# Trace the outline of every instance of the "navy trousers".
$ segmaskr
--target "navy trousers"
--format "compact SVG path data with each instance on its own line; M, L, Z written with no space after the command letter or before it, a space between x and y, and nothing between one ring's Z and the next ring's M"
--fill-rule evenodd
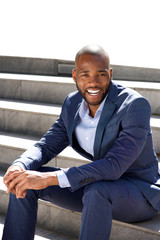
M74 211L82 212L82 220L79 238L81 240L108 240L110 235L112 223L112 219L130 223L147 220L153 217L156 213L156 212L143 196L137 187L132 183L124 179L120 179L115 181L99 181L88 185L72 193L69 188L61 188L58 186L53 186L40 190L27 190L27 196L23 199L18 199L12 194L10 194L10 199L4 227L2 240L34 240L35 229L37 218L38 199L42 199L50 202L67 209ZM42 168L38 171L53 171L58 169L52 168Z

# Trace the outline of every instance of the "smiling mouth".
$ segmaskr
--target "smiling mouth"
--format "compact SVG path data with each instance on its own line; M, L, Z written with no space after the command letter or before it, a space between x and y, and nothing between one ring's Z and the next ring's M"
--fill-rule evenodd
M99 95L100 91L101 90L87 90L87 91L91 96L95 96Z

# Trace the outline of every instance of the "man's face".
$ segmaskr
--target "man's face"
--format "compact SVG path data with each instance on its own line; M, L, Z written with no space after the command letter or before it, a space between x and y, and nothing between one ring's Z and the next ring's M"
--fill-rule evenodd
M110 83L111 81L112 69L109 69L109 65L106 58L102 55L91 55L85 54L87 55L81 55L78 59L76 63L76 70L73 70L72 74L73 78L76 83L78 89L83 98L85 99L89 106L97 106L97 109L105 97L109 89Z

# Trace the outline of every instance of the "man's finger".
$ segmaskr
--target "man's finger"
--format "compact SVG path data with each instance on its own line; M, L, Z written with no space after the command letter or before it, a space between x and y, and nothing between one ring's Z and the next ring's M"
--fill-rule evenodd
M19 166L16 165L14 166L9 167L5 175L4 174L3 182L5 183L9 177L9 176L15 172L19 172L25 170L23 169Z
M11 191L12 194L16 195L16 189L14 187Z
M3 181L4 181L5 186L6 185L14 179L21 175L23 172L24 171L15 171L11 173L6 176Z
M12 189L16 188L16 186L23 178L23 172L16 172L14 173L7 179L5 183L7 187L7 193L11 192L12 190Z
M24 178L23 180L16 185L16 197L19 198L24 198L26 196L26 192L28 188L28 186Z

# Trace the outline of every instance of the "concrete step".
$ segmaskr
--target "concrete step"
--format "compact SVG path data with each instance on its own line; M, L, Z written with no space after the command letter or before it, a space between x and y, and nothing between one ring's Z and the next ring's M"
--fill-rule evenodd
M37 141L38 141L38 138L24 136L24 135L13 134L4 132L0 132L0 167L1 171L6 171L7 169L13 162L16 159L26 150L31 146ZM50 161L47 165L47 166L54 167L66 168L74 166L78 166L89 163L90 161L83 157L72 149L71 147L68 147L62 151L58 156ZM160 154L158 154L159 164L159 171L160 169Z
M43 228L37 227L36 226L36 230L34 240L75 240L78 238L75 238L66 234L60 233L61 232L51 231ZM4 216L0 216L0 239L1 239L3 232L3 230L5 218Z
M27 103L25 102L20 102L13 100L12 101L1 99L0 102L0 130L14 132L20 133L28 135L38 136L42 136L52 125L57 119L60 113L61 109L61 107L57 105Z
M10 73L27 74L42 75L55 76L60 75L64 75L66 76L71 75L73 67L74 67L74 61L56 59L36 58L23 57L5 56L0 56L0 72L3 73Z
M71 92L76 91L76 86L72 79L73 78L60 77L31 75L13 74L2 74L1 72L0 77L0 98L5 98L33 102L41 102L45 103L62 104L66 96Z
M0 72L5 73L11 73L28 74L45 75L58 76L56 75L67 76L71 76L72 70L74 67L74 61L66 60L55 59L37 58L20 57L6 56L0 56ZM113 69L113 78L116 79L126 80L133 81L139 81L160 82L160 69L148 68L140 67L126 66L110 64Z
M18 133L33 136L42 136L52 125L57 119L59 115L61 110L61 106L48 104L39 104L29 103L17 101L0 99L0 131L5 131ZM159 143L160 141L160 116L158 116L152 115L151 120L151 125L153 133L153 138L155 149L157 153L160 153Z
M32 137L28 137L25 135L20 135L11 133L1 132L0 133L0 169L4 171L12 164L14 160L18 158L23 152L31 146L37 141L38 141L38 138ZM70 147L68 147L62 151L59 155L47 164L48 165L46 166L67 168L73 166L79 166L86 163L89 163L90 161L86 159L76 152Z
M79 234L80 227L81 221L81 214L79 213L70 211L56 206L48 202L43 201L39 200L38 218L37 223L39 227L42 227L51 231L56 231L71 235L77 239ZM137 239L138 240L160 240L160 228L159 226L160 216L159 214L151 220L142 223L134 224L128 224L116 221L113 220L112 229L110 240L129 240L127 239L133 240ZM2 181L2 173L0 179L0 194L1 198L0 205L0 215L5 214L7 209L8 203L8 196L5 191L5 187ZM55 238L48 238L51 239L57 239ZM50 237L53 235L50 233ZM70 239L69 237L65 239Z
M43 76L33 75L11 74L4 74L0 73L0 98L12 99L17 100L33 102L38 102L58 104L62 104L66 96L71 92L76 91L76 86L72 79L73 78L59 77ZM149 101L152 107L152 114L160 114L160 83L152 82L127 81L115 80L115 82L127 87L131 88L137 91Z

